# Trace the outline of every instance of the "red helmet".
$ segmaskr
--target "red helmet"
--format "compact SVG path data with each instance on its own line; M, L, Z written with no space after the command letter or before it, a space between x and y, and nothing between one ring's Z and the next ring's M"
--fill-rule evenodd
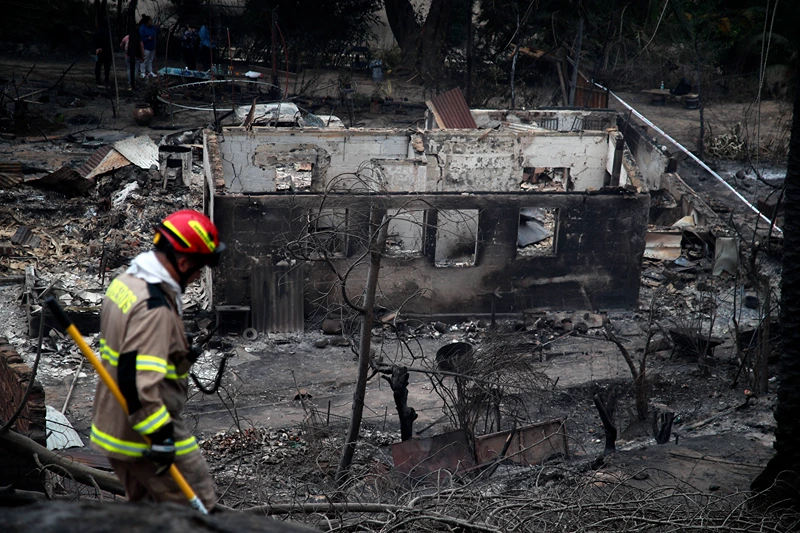
M156 235L153 242L158 246L162 237L171 245L172 249L179 253L203 256L207 264L211 266L217 266L220 253L226 249L225 245L219 240L217 228L210 219L201 213L193 210L181 210L167 216L156 228Z

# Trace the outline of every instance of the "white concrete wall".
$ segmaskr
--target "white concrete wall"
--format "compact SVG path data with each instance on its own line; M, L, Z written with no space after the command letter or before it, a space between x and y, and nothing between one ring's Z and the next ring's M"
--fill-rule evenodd
M276 157L309 161L314 164L312 191L326 191L335 180L337 189L349 188L358 184L354 178L340 176L366 167L370 176L386 190L394 192L412 191L421 192L483 191L488 192L519 191L524 167L549 167L570 169L575 192L603 187L607 167L609 134L605 132L562 133L554 132L490 132L475 130L436 130L422 133L425 154L416 154L410 145L409 134L395 130L362 130L262 129L250 133L229 128L220 144L226 183L230 186L232 176L252 175L245 167L256 167L267 174Z
M567 167L571 169L571 175L575 191L584 191L590 188L598 190L604 186L606 161L608 154L608 133L591 133L585 132L579 135L567 134L520 136L520 143L524 167Z
M511 133L507 132L489 134L479 131L436 130L424 133L426 154L435 156L436 169L431 163L435 161L429 157L428 175L429 183L428 191L457 191L461 190L506 191L519 191L524 167L543 167L570 168L575 191L583 191L589 188L600 189L604 184L606 163L608 156L608 134L604 132L584 132L580 134L567 134L552 132Z

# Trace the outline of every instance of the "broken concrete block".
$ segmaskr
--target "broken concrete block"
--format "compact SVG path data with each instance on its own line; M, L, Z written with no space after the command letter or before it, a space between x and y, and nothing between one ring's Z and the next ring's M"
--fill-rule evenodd
M326 338L322 338L314 342L314 346L317 348L324 348L328 346L330 341Z
M346 338L341 336L337 336L330 339L330 344L333 346L340 346L345 347L350 345L350 341Z

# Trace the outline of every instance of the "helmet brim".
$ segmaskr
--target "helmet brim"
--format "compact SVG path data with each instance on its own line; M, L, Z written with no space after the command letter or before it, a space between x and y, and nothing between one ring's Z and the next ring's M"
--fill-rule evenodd
M205 256L203 256L207 258L207 265L212 268L218 266L221 255L227 248L223 242L219 242L215 248L213 253Z

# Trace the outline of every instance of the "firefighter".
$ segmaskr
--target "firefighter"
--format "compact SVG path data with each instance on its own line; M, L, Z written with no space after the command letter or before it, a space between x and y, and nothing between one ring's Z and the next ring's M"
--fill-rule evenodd
M117 277L110 283L102 305L100 351L104 366L119 386L129 408L128 416L106 386L100 381L95 396L90 440L92 447L106 456L123 486L130 502L144 501L188 503L170 475L164 475L173 461L209 511L215 505L215 493L206 462L182 417L188 394L188 372L197 357L188 344L181 315L181 297L188 284L198 279L204 266L215 267L225 246L219 239L217 228L205 215L192 210L182 210L168 216L155 228L154 250L138 255L124 274ZM147 444L143 436L149 437L151 443Z

